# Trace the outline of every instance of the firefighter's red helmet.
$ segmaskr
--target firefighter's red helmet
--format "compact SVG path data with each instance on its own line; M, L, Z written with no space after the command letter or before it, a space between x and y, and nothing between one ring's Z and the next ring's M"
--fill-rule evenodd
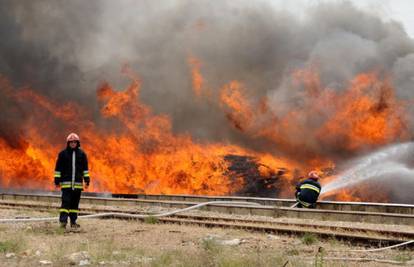
M80 139L79 136L75 133L70 133L67 138L67 142L76 141L78 141L79 143Z
M314 171L310 171L308 175L308 177L316 179L320 178L319 177L319 175L317 171L313 170Z

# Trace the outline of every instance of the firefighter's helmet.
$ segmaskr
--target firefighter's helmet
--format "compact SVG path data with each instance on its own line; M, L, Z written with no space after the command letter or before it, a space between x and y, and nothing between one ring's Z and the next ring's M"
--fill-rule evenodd
M70 133L67 138L67 142L76 141L78 141L79 143L80 139L79 136L75 133Z
M319 175L317 171L313 170L314 171L310 171L308 175L308 177L316 179L320 178L319 177Z

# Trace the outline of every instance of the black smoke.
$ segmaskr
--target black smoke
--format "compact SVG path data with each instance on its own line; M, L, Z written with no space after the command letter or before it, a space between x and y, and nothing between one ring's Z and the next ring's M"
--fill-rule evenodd
M398 99L412 99L414 92L411 87L414 74L414 43L400 22L387 20L356 7L350 2L331 3L321 2L306 9L303 16L299 16L267 1L155 1L111 0L71 1L46 0L42 1L5 0L0 2L0 74L9 79L14 87L29 86L38 92L59 102L75 101L98 110L95 93L97 86L105 80L119 88L123 88L129 81L119 74L123 64L128 63L143 81L141 99L153 108L156 113L165 113L171 116L175 133L189 132L198 141L226 141L257 150L295 155L292 151L282 151L276 146L261 138L254 138L232 127L218 104L195 99L192 89L188 57L193 56L201 60L201 71L205 79L205 87L217 94L222 86L232 80L241 81L252 98L257 99L268 96L270 109L277 114L283 114L301 105L298 101L298 88L292 87L290 82L292 70L317 64L323 86L344 91L350 79L362 72L376 71L381 75L391 75ZM2 111L6 114L1 121L2 127L16 133L23 131L19 125L30 116L23 106L12 103L6 99L0 102ZM295 133L301 139L309 140L306 149L315 154L342 152L332 149L320 148L311 133ZM310 126L320 118L303 118ZM410 120L406 126L411 134L414 125ZM408 118L412 118L412 108L407 107Z

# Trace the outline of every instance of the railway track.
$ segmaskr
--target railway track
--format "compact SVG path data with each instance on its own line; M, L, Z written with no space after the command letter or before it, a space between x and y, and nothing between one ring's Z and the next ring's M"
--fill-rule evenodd
M297 202L293 199L263 198L259 197L222 196L205 196L183 195L158 195L132 194L111 194L111 198L132 199L161 200L174 201L189 201L194 202L217 201L236 201L255 202L267 206L290 207ZM316 208L324 210L356 211L378 212L387 213L414 214L414 205L405 204L383 203L359 202L348 202L326 201L318 201ZM90 196L100 197L100 194L92 193L86 194Z
M297 202L293 199L283 199L271 198L253 197L231 196L206 196L184 195L157 195L135 194L110 194L102 193L84 192L82 198L104 199L108 201L113 200L124 200L121 202L127 205L138 200L147 200L146 204L154 201L158 202L162 200L172 202L189 202L226 201L234 201L255 202L265 206L290 207ZM326 201L318 201L316 209L325 210L348 211L360 211L386 213L409 214L414 214L414 205L408 204L383 203L361 202L348 202ZM18 199L23 197L34 198L37 196L42 199L49 197L53 198L60 197L60 192L47 192L27 193L11 192L3 190L3 193L0 189L0 198Z
M310 219L328 221L342 221L387 224L414 225L414 205L400 204L360 203L323 202L319 203L317 209L312 210L308 209L289 208L288 206L294 203L294 200L287 200L263 198L231 197L187 196L167 195L134 195L133 199L114 197L93 197L87 194L81 200L81 204L114 206L117 207L144 207L153 206L174 209L189 207L202 202L213 201L242 201L259 203L262 206L249 206L237 204L231 205L214 204L201 208L206 211L211 211L229 214L252 215L272 217L280 217ZM9 201L39 201L49 203L60 203L60 195L57 193L48 195L42 194L0 193L0 200Z
M205 227L217 227L278 234L285 234L302 235L311 233L322 238L333 238L361 243L377 244L379 243L383 245L394 244L414 239L414 231L386 230L379 228L372 228L349 226L342 226L323 223L285 222L260 219L254 219L236 218L230 215L225 215L217 217L187 214L178 214L173 216L157 218L154 220L159 223L166 223L198 225ZM25 203L13 201L0 200L0 209L11 208L16 209L34 209L38 211L45 211L56 210L58 207L58 203ZM119 213L136 214L143 214L143 212L134 210L129 207L124 207L120 212L119 208L103 207L82 207L82 214L113 213L105 218L126 219ZM150 216L152 213L145 212Z

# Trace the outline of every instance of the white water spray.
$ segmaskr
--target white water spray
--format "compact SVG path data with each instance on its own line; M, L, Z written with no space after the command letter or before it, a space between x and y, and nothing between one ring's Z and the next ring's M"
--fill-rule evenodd
M351 163L351 168L341 174L333 181L323 186L321 194L325 194L331 191L350 186L353 186L361 182L372 179L379 178L386 176L414 177L414 169L412 169L406 165L407 161L414 155L414 142L393 145L375 152L374 152Z

